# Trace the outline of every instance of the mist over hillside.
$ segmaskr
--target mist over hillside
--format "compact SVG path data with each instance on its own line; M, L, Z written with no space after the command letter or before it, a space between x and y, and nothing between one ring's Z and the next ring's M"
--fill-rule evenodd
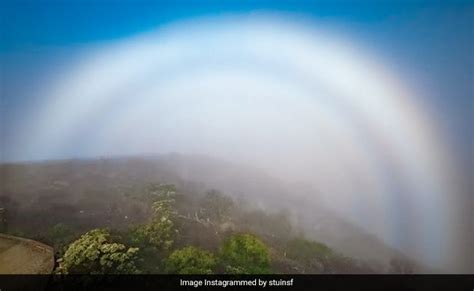
M307 185L286 183L267 174L262 170L201 155L168 154L139 156L65 160L10 164L1 164L0 173L2 187L1 204L10 211L9 230L27 234L41 239L41 234L48 233L53 226L59 223L77 225L80 229L85 230L95 227L115 227L122 228L131 223L143 221L145 212L125 199L122 195L141 185L149 183L170 183L175 185L179 191L200 197L210 189L215 189L230 196L238 204L251 209L262 210L266 213L285 213L299 234L324 243L343 254L380 266L381 270L388 270L391 259L407 257L366 230L343 218L326 207L318 198L317 190ZM429 269L418 264L419 271L427 272Z

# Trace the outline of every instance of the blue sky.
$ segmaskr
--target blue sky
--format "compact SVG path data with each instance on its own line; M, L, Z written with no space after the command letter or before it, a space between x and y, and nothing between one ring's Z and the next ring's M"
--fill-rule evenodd
M2 1L3 13L2 49L22 49L29 48L39 45L67 45L122 37L154 28L161 24L180 19L198 16L225 13L234 13L256 11L278 11L305 14L312 17L339 21L346 24L371 25L373 30L382 32L383 27L376 27L393 17L408 20L415 17L419 14L425 14L427 18L434 17L453 16L458 19L460 25L466 25L472 8L471 1L118 1L40 1ZM441 23L445 21L450 19L440 19ZM437 23L438 19L430 19ZM460 30L468 28L459 27Z
M472 139L471 123L473 102L472 97L473 6L471 1L2 1L2 36L0 44L0 58L3 74L2 106L4 135L13 130L18 111L27 106L33 106L38 99L27 89L43 82L61 67L74 51L86 46L128 37L140 33L153 30L167 23L190 18L227 14L240 14L262 12L291 14L306 19L313 19L350 32L363 40L386 58L396 70L402 71L408 81L430 94L430 99L426 101L427 107L443 120L442 124L452 133L454 145L469 151L469 143Z

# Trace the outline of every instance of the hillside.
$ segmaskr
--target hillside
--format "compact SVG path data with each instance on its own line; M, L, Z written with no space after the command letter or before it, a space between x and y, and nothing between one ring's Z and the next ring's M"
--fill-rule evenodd
M157 201L147 198L152 188L162 185L174 185L176 194L174 208L177 214L173 221L177 234L174 239L172 249L193 245L215 252L232 233L252 233L259 237L269 248L272 258L272 271L287 273L316 273L320 272L339 273L410 272L414 264L408 261L402 254L388 246L371 234L338 216L318 202L318 191L305 185L288 184L272 177L257 169L230 163L203 156L170 155L103 158L99 159L51 161L15 164L4 164L0 166L1 191L0 204L7 212L3 227L6 232L36 239L54 246L58 257L62 256L68 245L85 233L96 228L107 228L123 242L133 242L130 230L150 222L154 212L149 206ZM319 264L304 262L299 253L291 255L291 249L306 249L310 252L321 251L321 247L338 258L327 264L321 262L327 259L327 254L319 258ZM202 214L215 200L207 200L209 196L224 197L222 201L230 201L228 213L211 216ZM220 206L215 204L210 212L215 212ZM169 254L161 252L157 257Z

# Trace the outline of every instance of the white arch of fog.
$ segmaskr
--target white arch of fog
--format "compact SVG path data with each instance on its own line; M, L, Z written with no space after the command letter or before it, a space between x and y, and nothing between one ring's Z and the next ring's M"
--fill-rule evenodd
M92 156L157 152L201 153L254 165L266 169L274 175L291 181L302 180L312 184L320 191L326 204L390 243L432 266L454 267L460 254L457 229L450 227L454 215L449 194L458 191L451 181L455 170L443 144L443 135L436 131L435 120L427 115L415 101L415 97L399 77L389 71L384 63L343 37L320 30L287 22L277 18L235 17L187 22L171 25L158 31L103 45L85 55L45 92L47 98L32 124L26 125L32 137L24 150L42 158L72 155Z

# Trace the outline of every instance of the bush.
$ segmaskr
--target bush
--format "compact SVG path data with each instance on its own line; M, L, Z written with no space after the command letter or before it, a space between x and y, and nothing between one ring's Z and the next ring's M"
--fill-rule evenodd
M220 251L221 261L226 273L237 274L264 274L270 272L270 257L268 247L254 235L248 234L236 234L227 239L224 243Z
M177 214L174 207L175 202L174 197L174 186L166 184L164 185L154 186L152 185L149 191L149 196L160 200L153 200L151 207L152 212L150 221L146 224L138 226L131 230L131 240L134 245L145 246L150 245L155 247L160 250L166 251L171 247L174 242L176 231L174 221Z
M111 242L110 238L110 234L107 230L101 229L94 229L81 236L80 238L69 245L64 255L59 261L59 266L56 273L65 274L121 274L138 273L135 262L139 248L129 248L122 244Z
M292 240L288 242L286 250L287 256L290 258L307 263L311 262L314 259L322 260L327 258L333 255L333 251L328 247L325 244L300 238L292 239Z
M297 238L289 241L286 246L285 251L288 258L295 260L302 263L305 267L304 273L324 273L328 271L329 264L332 260L337 258L336 254L328 247L324 244L315 241L311 241L301 238Z
M165 262L165 269L168 273L177 274L212 274L214 269L216 266L216 260L213 254L209 252L193 246L189 246L179 250L174 251L168 258Z

